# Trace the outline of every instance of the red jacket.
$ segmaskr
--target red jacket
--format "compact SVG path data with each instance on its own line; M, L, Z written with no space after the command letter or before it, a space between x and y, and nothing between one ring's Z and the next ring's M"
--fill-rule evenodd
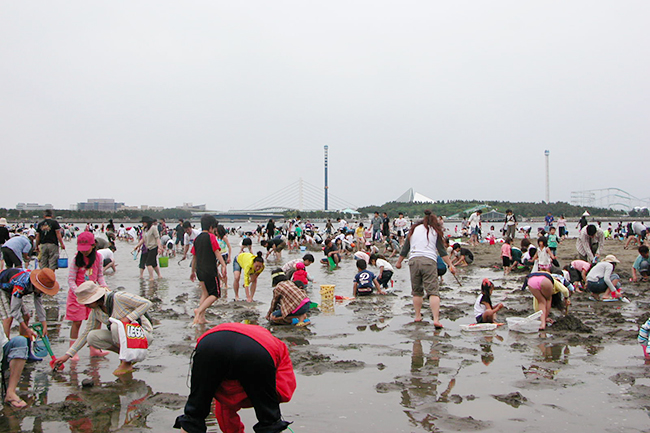
M287 347L283 342L275 337L266 329L256 325L250 325L238 323L226 323L217 326L206 332L198 339L197 343L207 335L219 331L233 331L252 338L263 346L272 357L276 368L276 387L280 403L290 401L297 386L292 364ZM215 394L215 415L221 429L224 433L244 433L244 426L237 413L239 409L252 407L252 404L238 380L225 380Z

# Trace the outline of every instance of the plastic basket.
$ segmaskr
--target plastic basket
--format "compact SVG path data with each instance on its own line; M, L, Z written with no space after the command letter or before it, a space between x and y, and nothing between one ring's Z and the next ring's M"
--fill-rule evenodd
M300 246L300 250L301 252L305 252L306 250L306 246Z
M542 313L541 310L525 318L519 317L511 317L506 319L508 326L509 330L516 332L527 333L536 333L541 325L541 321L537 319L541 318Z
M168 267L169 259L170 258L166 256L162 256L158 258L159 264L160 267L163 268Z
M67 254L64 249L63 251L64 257L59 257L57 263L58 268L68 268L68 259Z
M321 301L330 301L334 300L335 285L321 285L320 288Z

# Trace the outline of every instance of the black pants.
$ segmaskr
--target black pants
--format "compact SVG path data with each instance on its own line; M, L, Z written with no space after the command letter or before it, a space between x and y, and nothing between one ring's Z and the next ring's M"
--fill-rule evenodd
M245 335L231 331L218 331L204 337L197 346L194 354L191 378L191 389L183 416L177 418L177 423L189 433L206 432L205 419L209 414L216 391L224 380L238 380L251 401L255 411L258 422L253 428L257 433L271 433L283 431L289 423L282 421L276 386L276 369L272 358L265 348L255 340Z
M388 288L388 284L392 278L393 272L389 270L385 270L382 272L382 276L378 280L379 285L383 287L384 288Z
M1 249L4 260L7 268L18 267L22 267L22 262L18 256L11 249L6 247L2 247Z

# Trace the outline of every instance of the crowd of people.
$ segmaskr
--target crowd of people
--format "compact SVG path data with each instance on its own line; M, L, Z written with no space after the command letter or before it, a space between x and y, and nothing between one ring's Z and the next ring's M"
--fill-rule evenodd
M41 297L57 295L60 286L55 273L67 242L76 239L76 252L69 263L65 320L70 321L70 348L52 364L56 369L77 358L80 350L88 344L90 356L103 357L110 351L120 354L120 363L113 373L119 376L133 372L133 363L122 356L123 342L116 322L140 327L144 339L151 343L155 333L148 315L152 302L138 295L110 290L103 274L117 271L116 242L133 243L134 259L139 255L140 279L146 269L150 280L163 277L158 258L180 256L179 262L191 257L189 280L197 282L201 293L192 324L207 324L206 312L215 301L228 298L228 269L231 264L234 301L240 300L239 286L243 283L246 302L254 302L258 278L272 262L271 278L273 294L266 318L272 324L308 326L311 301L305 288L313 281L307 269L317 261L312 253L322 251L320 262L334 272L344 260L353 260L356 268L351 287L352 298L390 292L394 272L408 262L415 323L423 321L423 305L426 297L436 329L444 327L440 317L440 286L447 271L456 276L458 268L472 266L476 256L469 248L484 243L501 245L499 252L505 278L519 270L525 276L523 288L531 291L536 308L542 312L540 331L552 322L548 316L553 305L568 306L573 292L587 291L596 299L610 300L623 299L620 276L615 272L621 261L607 251L606 239L625 239L625 248L638 247L639 256L631 266L632 281L648 281L650 268L647 228L641 221L604 229L584 216L578 224L576 259L561 266L556 253L568 234L566 219L548 214L533 243L529 225L518 229L524 237L515 245L519 222L509 209L499 232L493 225L486 231L478 209L463 222L459 239L457 226L452 233L445 229L443 219L426 210L421 220L410 221L401 214L391 221L387 214L376 212L366 221L348 222L342 218L325 221L323 228L298 216L279 225L273 219L251 231L224 227L211 215L201 217L200 228L180 219L174 227L146 216L137 225L116 227L112 220L100 226L89 224L79 231L72 225L61 226L48 210L41 222L32 226L8 226L5 218L0 218L0 240L3 261L0 276L0 311L3 321L3 365L10 373L4 401L19 409L27 404L16 394L15 387L26 362L40 360L32 354L30 342L39 337L29 325L30 316L22 301L28 295L33 295L37 320L42 324L44 336L49 331ZM214 397L222 412L216 414L223 431L235 431L241 424L235 411L247 405L255 407L261 431L280 431L287 426L281 419L278 403L290 399L296 383L285 346L266 331L235 324L222 324L200 337L192 370L192 387L184 413L176 422L184 431L204 431L206 410ZM495 323L503 304L492 302L494 283L485 278L472 311L477 323ZM219 364L233 373L209 378L208 369ZM301 257L283 263L283 250L304 252ZM244 366L260 370L252 379ZM11 337L12 323L18 323L18 336ZM229 235L242 240L236 246L230 243ZM232 394L222 385L233 382ZM267 251L254 251L254 242ZM256 390L252 383L266 383Z

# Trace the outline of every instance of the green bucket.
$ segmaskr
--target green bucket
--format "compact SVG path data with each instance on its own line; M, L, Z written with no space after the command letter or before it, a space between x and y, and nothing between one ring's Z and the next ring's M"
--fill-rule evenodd
M162 256L158 258L159 262L159 266L162 268L168 267L169 259L170 258L166 256Z

